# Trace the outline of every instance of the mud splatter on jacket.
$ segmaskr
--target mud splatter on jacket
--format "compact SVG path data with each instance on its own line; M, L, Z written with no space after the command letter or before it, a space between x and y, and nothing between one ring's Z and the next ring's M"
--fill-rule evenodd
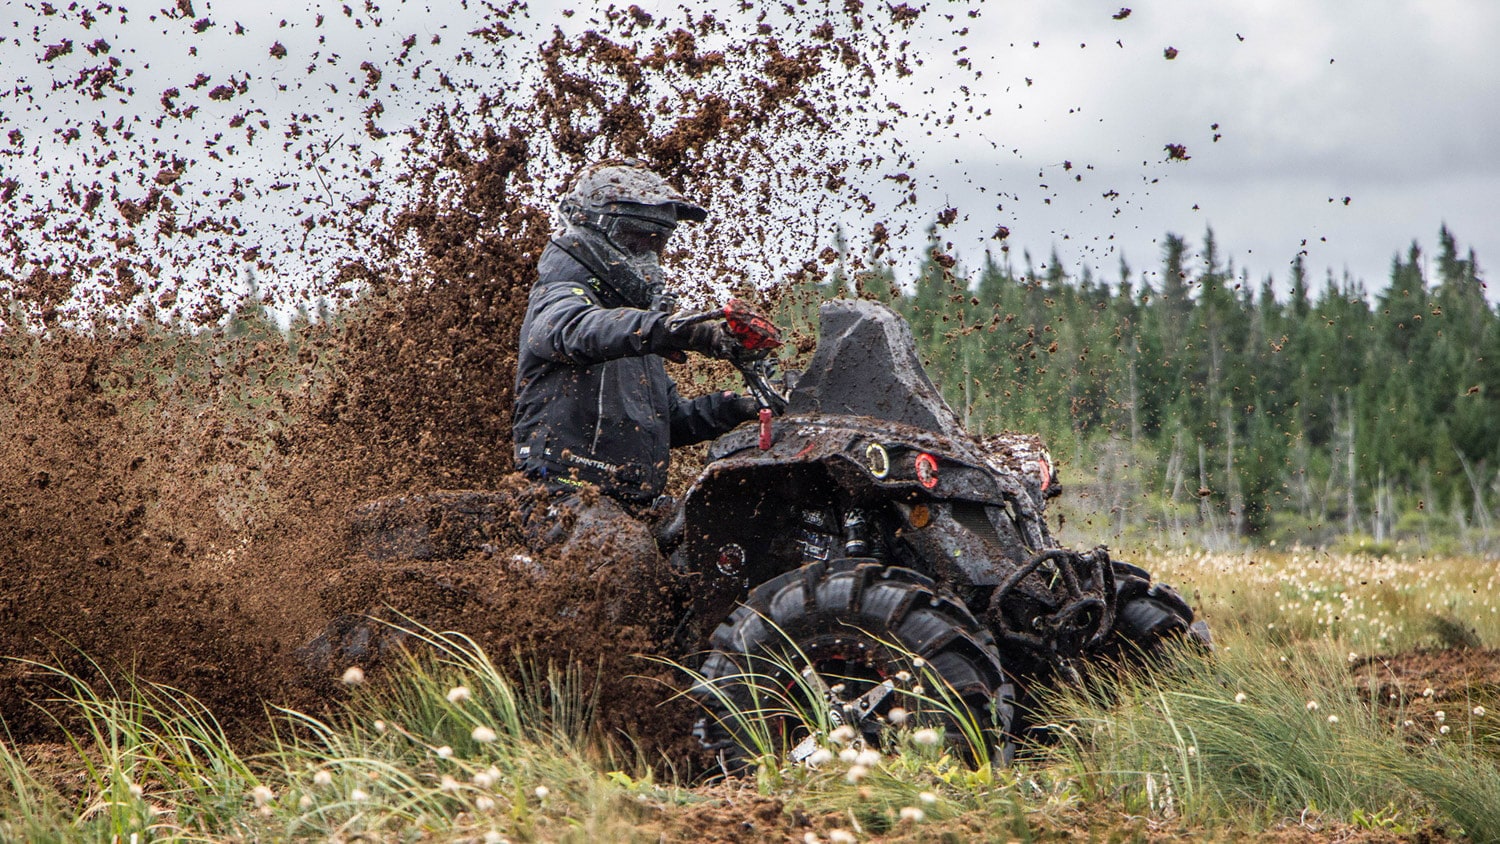
M608 307L592 274L554 242L543 251L521 331L515 393L513 430L518 467L528 475L558 486L597 485L607 494L628 501L646 502L660 495L666 483L670 448L705 441L733 429L741 420L730 399L717 392L690 401L681 399L661 359L666 314L626 307Z

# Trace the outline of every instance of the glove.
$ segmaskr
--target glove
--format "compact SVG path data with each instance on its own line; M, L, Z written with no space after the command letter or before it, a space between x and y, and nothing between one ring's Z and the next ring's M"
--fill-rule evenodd
M754 420L759 417L760 404L753 396L738 396L731 393L726 393L731 398L727 403L730 414L739 422Z
M730 334L722 320L706 320L688 323L684 320L669 318L661 322L662 332L660 347L665 352L691 351L718 359L734 359L740 351L740 342Z

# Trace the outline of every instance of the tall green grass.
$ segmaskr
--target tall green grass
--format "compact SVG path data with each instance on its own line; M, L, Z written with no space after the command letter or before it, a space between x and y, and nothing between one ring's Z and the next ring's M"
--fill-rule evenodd
M1184 656L1171 671L1119 671L1088 690L1064 689L1043 696L1034 715L1048 725L1051 741L1032 747L1013 766L970 765L963 736L933 742L920 721L892 731L882 747L857 747L785 688L729 716L762 723L766 714L799 719L826 751L811 764L791 764L768 734L758 777L708 791L657 774L639 753L600 730L595 672L574 667L502 671L472 640L415 628L411 656L358 686L331 715L280 709L267 714L274 728L254 747L236 745L201 704L178 690L133 679L88 683L53 666L31 665L52 676L61 693L52 706L74 757L79 788L58 788L55 761L39 769L8 738L0 744L0 841L436 840L589 841L690 835L693 808L708 801L734 805L742 788L779 800L823 838L873 835L1028 839L1055 830L1102 829L1131 836L1146 822L1230 838L1287 825L1422 834L1435 828L1476 841L1500 840L1500 724L1477 702L1452 709L1443 723L1376 696L1392 684L1378 661L1352 668L1343 643L1321 639L1272 646L1243 629L1222 631L1214 657ZM944 705L941 684L926 680L930 706Z
M1076 781L1085 800L1117 802L1128 812L1178 818L1192 825L1256 829L1307 818L1411 830L1430 820L1453 822L1474 840L1500 841L1500 773L1496 757L1476 735L1485 725L1454 718L1446 731L1429 722L1415 723L1398 702L1378 701L1382 680L1378 661L1354 670L1335 644L1325 640L1272 649L1240 632L1221 636L1218 653L1208 660L1186 657L1173 672L1122 671L1093 691L1058 689L1045 696L1041 707L1053 718L1050 729L1057 742L1051 750L1058 774Z

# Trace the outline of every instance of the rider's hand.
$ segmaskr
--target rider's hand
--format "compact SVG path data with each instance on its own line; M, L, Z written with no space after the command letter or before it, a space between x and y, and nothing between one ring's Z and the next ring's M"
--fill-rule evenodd
M741 422L755 419L759 416L760 404L753 396L739 396L732 392L726 390L723 395L729 400L727 403L733 415Z
M662 324L664 331L663 344L666 351L690 351L720 359L733 359L740 350L740 342L728 332L723 320L708 320L686 323L667 318Z

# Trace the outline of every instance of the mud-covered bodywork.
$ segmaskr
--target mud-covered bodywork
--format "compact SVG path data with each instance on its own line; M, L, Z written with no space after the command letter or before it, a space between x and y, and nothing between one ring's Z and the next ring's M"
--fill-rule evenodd
M759 430L745 426L713 443L708 465L684 501L686 528L677 561L715 587L699 594L716 605L730 604L752 586L811 561L868 555L922 572L982 608L994 588L1039 553L1056 547L1043 518L1046 497L1055 490L1049 459L1026 438L979 441L968 434L919 364L907 323L883 305L855 300L839 300L823 305L819 348L789 395L789 413L773 422L770 448L762 448Z

